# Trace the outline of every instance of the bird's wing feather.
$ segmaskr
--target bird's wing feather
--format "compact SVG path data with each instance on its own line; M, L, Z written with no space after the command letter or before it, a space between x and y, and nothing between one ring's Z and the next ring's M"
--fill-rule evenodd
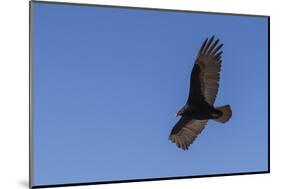
M176 124L172 130L170 136L169 135L169 140L171 140L171 142L176 143L177 147L178 147L184 150L187 150L189 147L197 137L202 131L205 127L206 124L208 120L189 120L184 117L182 117Z
M213 42L214 36L209 39L207 39L204 41L200 49L192 71L190 82L190 91L188 101L189 104L197 104L206 101L209 105L213 105L217 95L219 86L221 63L222 62L221 57L222 53L221 49L223 44L218 45L220 40Z
M194 64L192 71L190 80L190 84L189 95L187 103L190 105L197 106L205 102L206 102L201 89L203 88L202 83L200 75L200 68L199 64Z

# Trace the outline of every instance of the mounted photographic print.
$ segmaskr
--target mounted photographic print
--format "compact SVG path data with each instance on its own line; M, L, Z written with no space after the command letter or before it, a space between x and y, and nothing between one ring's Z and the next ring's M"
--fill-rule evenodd
M30 1L30 188L49 187L175 179L246 174L269 173L269 16L201 12L99 5Z

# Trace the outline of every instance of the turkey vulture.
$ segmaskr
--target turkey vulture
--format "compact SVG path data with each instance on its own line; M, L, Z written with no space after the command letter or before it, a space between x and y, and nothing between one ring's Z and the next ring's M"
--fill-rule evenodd
M176 143L177 147L187 151L188 148L202 131L210 118L219 122L224 123L228 121L231 117L232 113L230 105L226 105L218 107L214 107L214 102L216 98L219 86L220 72L222 60L221 59L222 53L221 49L224 44L219 44L219 38L214 42L214 35L209 39L207 38L203 43L199 51L192 70L190 81L190 87L189 96L187 101L185 105L177 112L176 116L181 116L180 120L176 123L171 132L169 138L170 142Z

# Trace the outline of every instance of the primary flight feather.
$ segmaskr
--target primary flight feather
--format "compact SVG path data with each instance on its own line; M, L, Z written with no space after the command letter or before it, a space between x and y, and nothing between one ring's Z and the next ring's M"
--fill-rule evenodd
M221 60L223 44L220 44L218 39L214 41L214 35L209 39L207 38L203 43L199 51L193 67L190 79L190 85L189 96L187 101L185 105L177 112L177 116L181 116L180 120L176 124L173 128L170 134L169 139L173 142L180 148L184 150L188 149L188 148L202 131L210 118L219 122L224 123L228 121L231 117L232 113L230 105L226 105L218 107L215 107L214 104L219 88L219 84L221 67L222 60Z

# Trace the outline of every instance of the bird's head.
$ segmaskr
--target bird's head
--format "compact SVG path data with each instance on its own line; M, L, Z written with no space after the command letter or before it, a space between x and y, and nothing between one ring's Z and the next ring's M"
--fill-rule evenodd
M182 116L185 112L187 108L188 107L184 106L178 111L177 110L176 116Z

